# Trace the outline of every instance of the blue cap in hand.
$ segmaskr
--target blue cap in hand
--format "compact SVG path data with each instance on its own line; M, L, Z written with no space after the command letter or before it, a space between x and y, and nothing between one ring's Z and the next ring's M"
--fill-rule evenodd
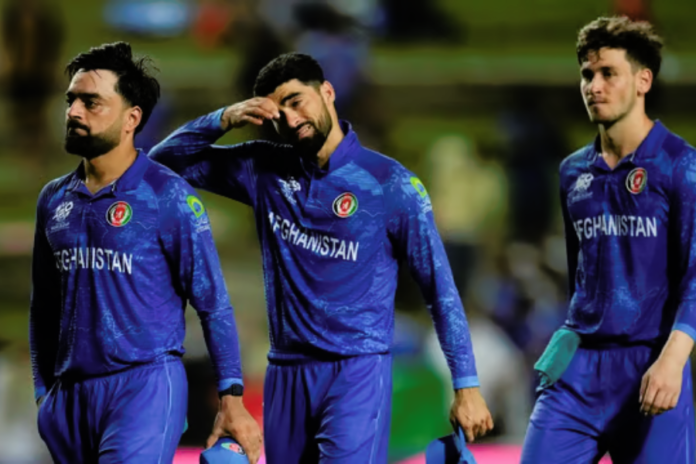
M430 443L426 450L426 464L477 464L473 455L466 445L466 438L462 428L458 426L457 432L435 440Z
M241 446L236 441L229 437L222 437L210 448L202 452L200 456L200 464L249 464L249 461L245 452Z

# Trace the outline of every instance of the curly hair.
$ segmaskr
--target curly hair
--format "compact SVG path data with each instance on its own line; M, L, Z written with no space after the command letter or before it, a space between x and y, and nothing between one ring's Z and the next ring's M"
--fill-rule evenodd
M146 56L134 58L130 44L123 42L117 42L92 48L87 52L79 54L68 63L64 70L71 80L80 71L90 71L100 69L111 71L118 77L115 90L129 105L141 107L142 112L142 119L135 132L136 134L141 131L146 124L160 96L160 84L152 74L156 69L153 65L152 59Z
M661 52L663 45L663 40L655 31L653 25L644 21L632 21L628 17L601 17L584 26L579 32L576 47L576 52L579 65L586 61L590 52L595 52L603 48L624 49L628 58L634 64L651 70L655 79L660 71L662 60Z

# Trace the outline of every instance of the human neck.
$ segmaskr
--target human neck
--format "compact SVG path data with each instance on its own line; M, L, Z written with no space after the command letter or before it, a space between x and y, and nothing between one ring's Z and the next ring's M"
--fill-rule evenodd
M608 127L602 124L599 125L599 130L602 156L609 167L613 169L622 159L636 150L647 136L655 123L643 112L639 112L634 115L628 115L624 118Z
M83 164L85 175L84 183L88 190L93 194L120 177L132 165L136 158L138 153L134 146L122 145L116 147L108 153L90 160L83 157Z
M324 144L317 154L317 163L320 167L324 167L328 163L329 159L345 136L338 121L334 121L333 126Z

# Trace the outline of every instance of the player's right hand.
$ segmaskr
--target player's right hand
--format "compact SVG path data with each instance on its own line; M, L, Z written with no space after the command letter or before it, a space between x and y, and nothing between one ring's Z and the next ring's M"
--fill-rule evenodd
M270 98L262 97L256 97L251 99L243 101L227 107L223 113L221 120L221 126L223 130L230 130L234 128L242 127L249 123L261 126L265 120L272 120L280 118L280 113L278 107Z
M208 438L206 445L206 449L212 447L222 436L231 436L245 451L249 460L250 464L256 464L260 458L263 441L261 432L258 424L249 413L244 406L241 397L236 397L227 395L222 398L212 433Z
M450 413L450 420L454 425L458 424L462 427L468 443L474 442L476 438L484 437L494 426L493 420L485 401L477 387L459 389L455 391L455 398Z

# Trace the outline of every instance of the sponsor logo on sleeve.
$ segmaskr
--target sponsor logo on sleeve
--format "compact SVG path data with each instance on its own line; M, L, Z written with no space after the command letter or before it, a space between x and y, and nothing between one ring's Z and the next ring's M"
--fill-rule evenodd
M193 195L189 195L186 199L187 204L195 216L196 218L200 218L205 212L205 208L202 202L197 197Z

